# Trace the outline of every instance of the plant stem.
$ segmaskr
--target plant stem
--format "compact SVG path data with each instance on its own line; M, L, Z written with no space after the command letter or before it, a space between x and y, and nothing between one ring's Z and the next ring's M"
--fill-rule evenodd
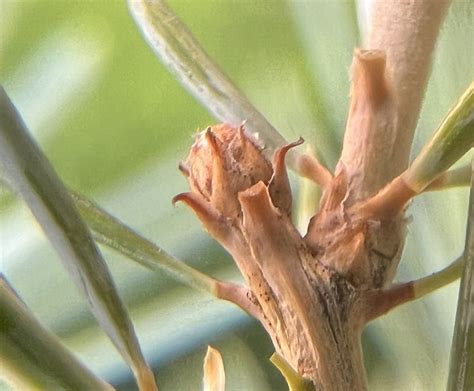
M354 57L352 99L344 140L344 144L338 169L344 169L350 178L349 186L351 194L348 200L349 204L372 195L399 174L407 167L414 133L431 65L433 50L449 1L420 0L412 2L379 0L375 1L368 44L370 51L356 52ZM374 91L371 97L367 91ZM362 78L357 74L363 72Z
M395 285L390 288L368 292L366 321L372 320L385 314L398 306L421 298L457 280L461 275L463 264L463 256L461 256L442 270L417 280Z
M289 387L289 391L310 391L314 389L312 382L309 381L300 376L288 363L283 357L277 353L273 353L270 360L279 370L282 374L287 382Z
M467 164L463 166L455 169L453 169L445 172L440 175L425 188L424 191L436 191L443 190L455 187L460 187L469 186L471 179L471 172L472 174L471 164Z
M289 165L324 188L319 211L311 220L306 237L301 237L290 219L291 191L283 162L284 150L276 151L271 182L265 175L233 193L228 190L233 183L238 183L247 172L240 170L240 159L250 158L254 163L260 161L260 156L239 153L239 159L229 159L228 167L224 169L225 153L231 155L228 148L220 151L210 137L211 162L207 166L209 155L206 148L193 148L193 158L187 161L191 191L174 197L174 201L183 201L193 209L210 234L232 254L257 302L261 322L271 337L277 351L296 373L312 381L315 388L331 390L363 390L367 387L359 337L364 325L364 308L372 298L363 296L367 291L378 293L392 281L402 252L406 232L404 220L399 208L386 220L372 221L365 215L358 221L351 212L351 206L374 195L407 168L412 139L430 67L434 45L448 4L448 0L397 1L377 0L368 50L357 50L354 55L352 97L342 154L334 177L317 162L310 158L289 154ZM226 93L228 80L207 56L177 18L161 1L151 2L139 1L132 3L132 12L153 48L178 75L183 83L217 116L236 125L248 118L251 134L258 132L263 140L276 136L278 140L265 141L265 145L274 151L285 143L263 123L253 122L253 118L239 114L248 109L248 101L231 87ZM388 194L392 204L399 204L413 196L414 191L405 184L402 193L393 192ZM198 178L211 190L206 196L196 184ZM215 81L223 94L219 96L209 80Z
M445 177L439 176L474 146L474 83L472 83L460 98L456 104L448 113L429 142L425 146L408 169L394 179L379 192L372 197L355 205L352 212L366 218L379 219L388 219L398 214L405 206L409 200L419 194L434 181L439 177L439 183L443 184L449 177L447 173ZM466 168L451 173L451 180L465 179L469 174Z
M296 225L300 232L305 233L310 219L317 211L317 206L319 203L321 196L321 189L315 186L313 182L306 178L303 177L299 179L299 192L295 219ZM311 147L307 145L306 150L306 155L313 155L314 153Z

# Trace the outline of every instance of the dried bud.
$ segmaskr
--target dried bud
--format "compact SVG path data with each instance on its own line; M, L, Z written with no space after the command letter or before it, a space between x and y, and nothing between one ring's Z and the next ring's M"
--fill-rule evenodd
M238 258L244 253L248 256L248 245L242 242L242 232L246 236L247 227L243 220L254 221L257 216L248 216L249 207L244 207L241 195L264 189L260 194L268 199L262 205L270 205L267 211L286 218L290 217L292 199L290 186L284 161L287 153L290 149L302 143L302 139L282 147L275 152L273 164L263 155L262 149L253 138L245 133L244 127L233 128L225 123L208 128L199 134L187 158L179 167L187 177L192 191L174 196L173 202L182 201L191 207L211 235Z
M237 196L239 192L247 189L260 181L268 184L272 176L273 171L270 163L264 156L256 141L246 134L243 125L238 128L234 128L227 124L220 124L206 129L198 135L185 162L181 164L181 170L187 175L192 192L199 194L216 209L218 213L229 218L236 218L240 213L240 207Z

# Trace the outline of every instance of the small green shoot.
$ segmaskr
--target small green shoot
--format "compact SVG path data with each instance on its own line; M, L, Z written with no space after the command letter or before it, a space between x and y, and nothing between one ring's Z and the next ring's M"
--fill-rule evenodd
M313 391L314 389L313 383L310 381L301 377L279 354L275 352L270 358L270 360L278 369L282 374L287 382L290 391Z

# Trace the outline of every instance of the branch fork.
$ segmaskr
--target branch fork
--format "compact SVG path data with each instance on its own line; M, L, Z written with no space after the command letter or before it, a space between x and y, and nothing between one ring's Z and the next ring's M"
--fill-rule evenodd
M430 287L448 283L458 276L451 268L429 279L392 286L392 282L404 244L400 239L405 222L403 212L408 202L417 194L406 181L405 173L398 176L381 190L359 201L353 190L361 184L351 167L346 167L342 160L334 177L309 155L300 155L298 160L302 173L324 186L319 212L311 219L306 235L302 238L291 221L292 197L285 161L288 152L303 143L301 139L277 149L271 162L264 156L262 146L245 132L244 124L237 128L224 124L208 128L198 135L189 155L180 167L190 183L191 191L177 195L172 202L182 201L191 207L207 229L232 255L246 280L248 287L221 282L216 285L216 296L233 302L260 321L270 335L278 352L303 376L319 384L337 384L330 372L345 373L348 380L344 387L365 388L365 378L360 376L362 362L358 334L365 324L401 304L413 300L430 291ZM352 113L365 112L364 105L373 110L384 110L392 104L389 87L383 74L385 59L379 52L356 52L356 59L363 73L354 79L357 86L364 85L365 97L356 99ZM347 349L336 362L326 361L330 351L339 349L343 339ZM319 336L329 334L339 347L332 346ZM350 356L351 366L340 365ZM320 357L325 357L325 367L321 366Z
M415 2L375 2L371 31L368 40L369 50L356 50L354 55L351 105L347 122L342 153L334 176L312 156L288 152L289 166L322 187L323 191L319 210L311 220L306 234L302 237L291 222L291 191L283 162L287 151L299 142L276 149L286 142L230 82L187 31L181 32L179 19L168 22L173 13L161 2L132 2L132 12L141 25L145 36L168 65L180 75L182 84L196 94L217 117L235 125L248 118L246 129L224 124L212 127L199 135L181 169L188 179L191 191L174 198L191 206L208 230L233 256L247 283L249 292L230 285L221 291L244 308L248 305L239 298L246 297L272 339L278 353L290 367L319 388L335 390L361 390L366 388L360 343L360 332L368 321L410 297L411 285L391 286L403 250L406 221L404 211L408 202L449 166L446 162L458 155L463 148L455 148L427 183L420 184L417 175L427 164L415 162L415 169L407 173L411 145L431 62L432 53L438 32L449 2L445 0L433 4L431 0L420 0ZM264 145L267 151L276 151L272 163L264 155ZM191 62L182 53L192 51L198 61ZM263 146L257 142L256 134L262 134ZM467 145L473 144L467 132ZM183 74L180 69L192 70Z
M373 137L382 137L378 128L381 122L389 135L394 131L397 103L386 74L386 58L383 52L356 50L354 60L353 96L348 122L350 129L359 126L360 133L346 132L345 147L334 177L311 155L297 155L296 161L299 172L322 186L324 191L319 210L311 220L304 238L299 234L291 220L292 196L285 161L288 152L303 143L301 139L276 149L272 163L266 158L258 141L246 133L244 125L237 128L224 124L210 127L198 135L189 155L181 167L189 182L192 191L175 196L173 202L182 201L192 208L207 229L232 255L246 280L248 288L221 284L218 291L222 297L235 303L261 322L271 337L277 350L302 376L312 380L315 384L340 385L332 376L333 372L346 374L345 388L365 389L359 338L361 330L366 323L401 304L421 296L420 289L451 281L457 274L448 272L429 279L391 286L401 256L405 225L404 211L408 202L441 174L431 175L420 188L417 177L411 170L427 163L419 161L431 156L428 148L414 164L387 184L382 181L387 175L369 171L375 155L382 153L393 154L394 150L379 151L374 143L374 154L355 155L357 150ZM463 104L458 106L448 115L455 116L469 129ZM455 153L448 152L450 159L465 151L467 147L456 147ZM342 355L333 361L327 358L336 350ZM447 132L442 126L434 138ZM329 337L336 345L327 342ZM442 168L450 168L444 162Z

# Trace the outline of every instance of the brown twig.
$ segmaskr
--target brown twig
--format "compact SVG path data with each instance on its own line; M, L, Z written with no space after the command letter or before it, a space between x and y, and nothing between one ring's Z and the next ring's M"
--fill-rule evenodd
M318 159L314 156L307 153L297 156L296 161L296 169L298 173L302 176L311 180L318 185L323 189L326 189L333 177L330 171L320 163Z
M430 293L451 283L460 277L463 263L463 257L461 256L444 269L433 274L420 279L396 285L386 289L376 290L368 293L366 297L366 320L367 322L383 315L402 304L421 298Z
M261 313L259 310L257 302L251 290L244 286L229 282L218 281L215 286L215 291L214 293L217 298L228 301L233 303L239 307L257 320L261 320Z

